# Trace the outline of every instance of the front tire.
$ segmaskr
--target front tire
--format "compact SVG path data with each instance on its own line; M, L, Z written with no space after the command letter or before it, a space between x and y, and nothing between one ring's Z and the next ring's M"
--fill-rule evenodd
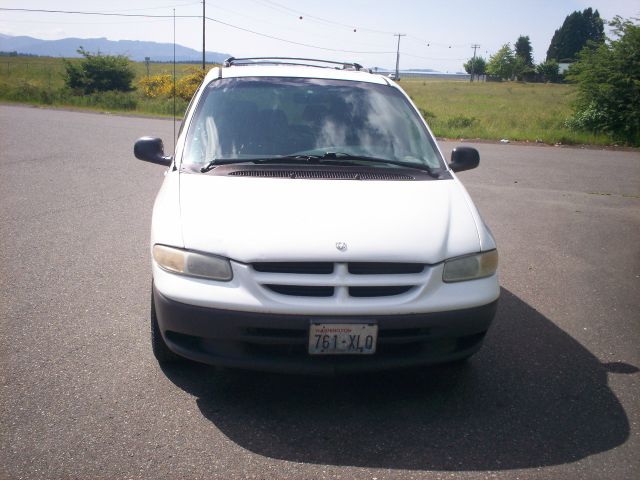
M152 351L159 364L164 364L173 363L179 361L180 357L169 349L161 334L158 324L153 293L153 287L152 285L150 312L151 338Z

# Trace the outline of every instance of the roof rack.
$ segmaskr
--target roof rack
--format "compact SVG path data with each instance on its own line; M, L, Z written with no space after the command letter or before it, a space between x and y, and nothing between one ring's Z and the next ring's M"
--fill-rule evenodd
M363 66L357 63L341 62L309 58L287 57L252 57L240 58L230 57L223 62L224 67L247 65L254 65L258 64L269 65L289 65L308 66L322 68L331 68L347 70L348 69L353 69L357 71L365 70ZM304 63L306 62L315 62L313 63Z

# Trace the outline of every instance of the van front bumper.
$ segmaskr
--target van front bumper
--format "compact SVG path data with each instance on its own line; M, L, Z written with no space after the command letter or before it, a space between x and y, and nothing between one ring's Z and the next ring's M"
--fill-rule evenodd
M498 300L477 307L451 311L392 315L313 315L271 314L209 308L190 305L172 300L159 293L154 286L154 300L159 329L168 347L176 354L198 362L225 367L293 373L331 374L397 368L447 362L467 357L479 349L495 314ZM307 354L309 326L312 321L331 323L376 323L378 327L378 342L376 353L372 355L353 355L317 356Z

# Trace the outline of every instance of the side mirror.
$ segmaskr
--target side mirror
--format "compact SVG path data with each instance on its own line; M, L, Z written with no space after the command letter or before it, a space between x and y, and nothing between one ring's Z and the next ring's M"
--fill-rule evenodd
M163 143L160 138L148 137L141 137L134 143L134 153L135 157L141 160L165 166L170 166L173 159L171 156L165 156L164 153Z
M451 161L448 166L455 172L473 169L479 165L480 158L479 153L475 148L467 147L455 147L451 154Z

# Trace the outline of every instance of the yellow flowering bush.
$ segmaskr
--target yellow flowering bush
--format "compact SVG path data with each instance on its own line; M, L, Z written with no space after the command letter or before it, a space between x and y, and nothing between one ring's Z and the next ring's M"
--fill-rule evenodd
M189 101L196 91L204 79L206 72L200 69L191 68L188 74L178 80L176 86L176 95L186 101Z
M142 91L143 95L149 98L170 98L173 94L173 78L171 74L161 74L142 78L138 84ZM206 72L200 69L191 67L184 76L178 79L176 83L176 95L185 101L189 101L204 79Z
M146 77L139 81L139 85L142 90L144 96L151 98L168 97L172 95L173 91L173 77L169 74L162 74Z

